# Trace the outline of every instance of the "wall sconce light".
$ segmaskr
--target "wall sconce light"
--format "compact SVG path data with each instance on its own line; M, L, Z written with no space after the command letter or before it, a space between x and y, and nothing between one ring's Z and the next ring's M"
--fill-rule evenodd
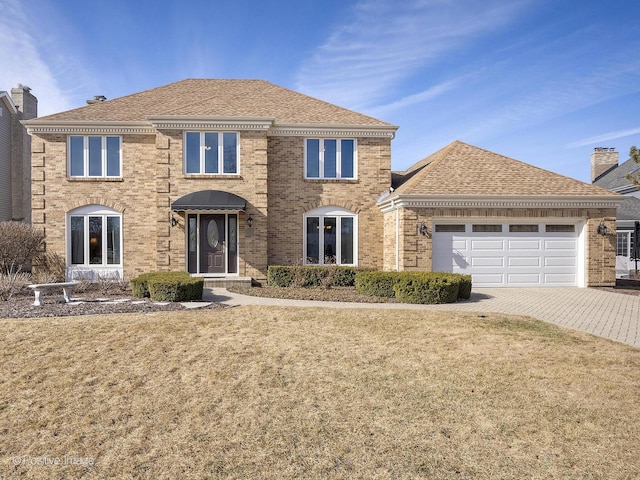
M170 219L170 223L171 227L175 227L178 223L178 222L171 213Z
M253 220L252 216L249 216L247 219L247 223L249 228L251 228L253 224Z
M424 236L427 236L429 233L428 228L424 222L423 221L419 227L419 233Z
M608 232L608 229L606 225L605 224L604 220L602 220L597 228L597 233L603 236L606 236Z

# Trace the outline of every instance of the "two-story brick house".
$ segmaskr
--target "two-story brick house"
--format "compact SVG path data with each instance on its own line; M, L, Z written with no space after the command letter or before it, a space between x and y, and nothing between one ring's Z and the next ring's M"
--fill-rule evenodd
M473 274L475 285L611 285L615 282L615 214L618 195L457 141L401 173L391 173L391 142L398 127L260 80L198 80L190 79L109 101L99 96L84 107L25 122L32 136L33 224L46 230L46 248L66 257L69 278L117 275L128 277L155 270L179 270L206 276L265 280L269 264L353 265L392 270L444 270ZM614 236L598 234L604 224Z
M382 266L382 213L376 205L376 197L390 186L390 143L398 127L260 80L200 80L190 79L106 102L99 96L84 107L26 122L33 136L33 224L45 227L47 248L67 257L69 278L114 274L133 276L142 272L166 269L185 270L194 274L247 277L263 281L269 264L301 263Z

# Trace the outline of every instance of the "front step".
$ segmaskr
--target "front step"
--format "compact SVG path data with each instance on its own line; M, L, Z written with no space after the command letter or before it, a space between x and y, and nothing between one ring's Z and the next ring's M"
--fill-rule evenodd
M252 285L252 277L231 277L227 278L204 278L204 288L226 288L234 286L251 287Z

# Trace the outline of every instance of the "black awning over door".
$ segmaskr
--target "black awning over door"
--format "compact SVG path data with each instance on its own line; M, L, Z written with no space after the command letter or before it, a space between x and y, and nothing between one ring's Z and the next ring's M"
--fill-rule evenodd
M230 211L244 211L246 207L246 200L239 196L228 192L216 190L205 190L188 194L176 200L171 206L172 211L178 212L185 211L219 211L223 210Z

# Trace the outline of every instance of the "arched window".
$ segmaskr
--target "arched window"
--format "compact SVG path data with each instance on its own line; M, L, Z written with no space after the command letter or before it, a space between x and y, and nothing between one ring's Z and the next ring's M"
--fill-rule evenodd
M122 274L122 215L118 211L99 205L88 205L68 212L67 263L72 278L78 277L72 272L92 272L90 279L95 279L96 275L105 274Z
M353 212L339 207L329 206L320 208L307 212L304 216L304 263L312 265L357 265L357 215Z

